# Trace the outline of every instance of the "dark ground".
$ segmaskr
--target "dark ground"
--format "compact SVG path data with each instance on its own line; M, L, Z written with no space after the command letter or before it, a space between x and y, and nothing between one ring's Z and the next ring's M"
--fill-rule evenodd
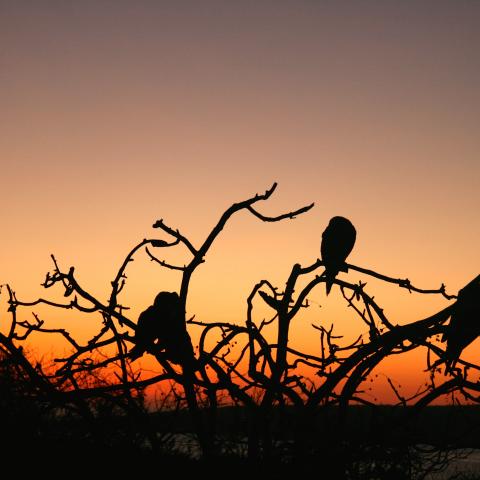
M150 413L143 417L120 415L107 408L90 421L75 415L60 413L53 416L50 408L46 414L41 405L21 402L17 397L17 402L0 405L0 455L18 468L33 469L40 476L58 477L69 473L81 476L118 475L124 478L129 471L138 476L171 471L170 478L185 478L192 476L199 478L254 479L294 479L299 476L313 478L336 479L337 475L329 471L328 464L336 465L338 452L330 442L341 429L338 408L320 409L313 431L318 443L315 455L297 462L291 462L289 449L278 450L270 461L248 461L235 455L235 447L247 437L247 412L241 408L232 407L218 409L217 422L220 443L224 448L223 454L207 460L196 460L190 456L183 442L194 438L190 433L190 414L185 411ZM412 408L384 406L369 407L350 406L341 434L342 446L358 462L366 452L377 461L404 462L405 445L424 444L437 446L442 449L455 448L467 448L480 449L480 406L428 407L415 416ZM293 435L295 422L295 412L292 408L274 411L272 422L274 435L286 445ZM352 474L349 478L397 480L410 477L391 474L357 477ZM146 447L148 434L154 435L158 443L155 451ZM393 458L400 453L399 460Z

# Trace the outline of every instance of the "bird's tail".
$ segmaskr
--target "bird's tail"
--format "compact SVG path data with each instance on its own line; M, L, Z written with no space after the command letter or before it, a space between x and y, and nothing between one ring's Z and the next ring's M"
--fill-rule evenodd
M168 358L175 363L191 367L195 364L195 356L193 346L190 337L186 331L179 338L171 339L168 344L166 349L166 353Z
M325 280L326 286L326 295L329 295L330 292L337 274L339 272L333 271L327 271L326 269L325 273L326 281Z

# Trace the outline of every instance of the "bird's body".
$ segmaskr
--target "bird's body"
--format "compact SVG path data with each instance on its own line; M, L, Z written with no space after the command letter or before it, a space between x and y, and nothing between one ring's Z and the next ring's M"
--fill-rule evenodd
M183 364L193 358L193 349L190 338L186 330L180 300L176 292L160 292L156 297L153 305L149 307L140 314L135 333L135 345L129 354L131 360L135 360L144 354L146 350L156 342L157 346L164 350L167 358L175 363Z
M478 285L469 285L460 291L452 312L450 322L443 336L443 340L447 342L446 353L446 372L451 372L459 358L463 350L480 335L480 286Z
M356 231L352 223L346 218L339 216L335 216L330 221L322 235L321 250L321 256L325 267L326 287L327 296L330 291L336 276L344 267L346 259L352 250L356 239Z

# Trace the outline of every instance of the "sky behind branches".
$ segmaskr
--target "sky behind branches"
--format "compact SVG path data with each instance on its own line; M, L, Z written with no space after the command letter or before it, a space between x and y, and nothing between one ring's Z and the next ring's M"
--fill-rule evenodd
M102 298L107 298L109 286L125 254L142 239L157 234L150 226L160 217L199 245L227 206L268 188L276 181L280 185L271 200L258 208L271 216L315 202L315 209L298 219L277 224L264 224L244 213L233 219L193 278L189 312L204 320L244 321L246 297L255 283L265 277L281 288L294 262L309 264L318 259L321 234L332 215L350 217L359 234L350 262L396 277L407 277L420 287L436 288L443 282L454 293L479 273L480 141L480 55L480 4L472 1L218 1L23 1L0 1L0 103L1 109L0 176L1 222L0 283L10 282L22 299L48 294L40 289L53 252L62 266L75 265L80 280ZM141 254L131 266L125 296L133 318L150 303L157 290L178 288L178 274L164 272ZM346 335L355 336L360 326L342 310L338 289L326 300L323 288L315 291L307 321L297 323L293 341L315 347L310 323L334 324ZM444 300L418 296L370 282L369 288L396 324L425 317L446 304ZM418 356L385 369L415 385ZM183 263L187 252L181 251L170 257ZM76 327L88 336L90 320ZM58 322L71 320L62 313L55 313ZM480 352L478 343L471 348L472 354ZM352 282L362 278L352 272Z

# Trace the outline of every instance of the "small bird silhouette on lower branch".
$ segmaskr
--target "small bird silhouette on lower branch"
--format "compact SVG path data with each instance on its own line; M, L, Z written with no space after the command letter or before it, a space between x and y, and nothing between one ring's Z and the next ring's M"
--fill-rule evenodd
M176 292L161 291L156 297L153 304L140 314L137 324L134 338L135 342L135 346L129 351L129 356L132 361L142 356L148 348L155 344L165 351L166 358L175 363L184 365L193 363L194 357L192 343L185 326L183 311L180 299Z

